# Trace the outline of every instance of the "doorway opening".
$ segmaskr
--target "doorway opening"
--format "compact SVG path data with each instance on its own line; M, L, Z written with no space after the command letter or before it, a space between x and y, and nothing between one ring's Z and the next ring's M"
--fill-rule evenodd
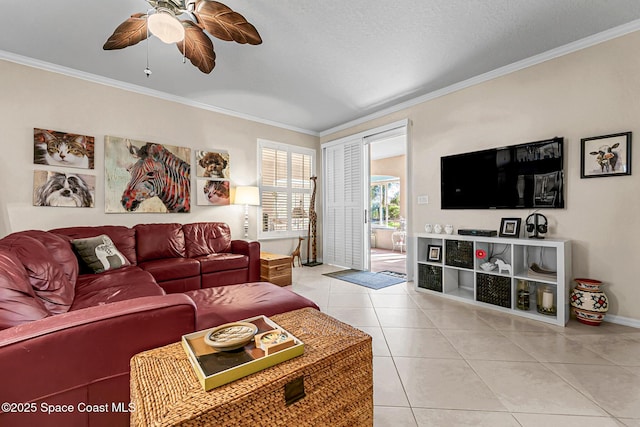
M323 174L325 180L323 188L323 258L325 263L351 269L379 272L388 271L407 272L407 279L412 277L412 263L406 264L407 251L411 259L413 249L407 238L406 230L410 230L411 207L407 200L412 186L407 177L410 171L407 163L408 153L408 120L403 120L322 144ZM372 190L371 175L392 177L385 182L375 182ZM372 192L379 195L377 206L372 207ZM371 227L371 210L375 211L376 224ZM372 269L372 248L375 252L373 259L375 265Z
M400 133L396 132L377 135L369 141L369 177L370 246L369 259L370 271L376 272L382 271L406 275L407 225L407 215L406 132Z

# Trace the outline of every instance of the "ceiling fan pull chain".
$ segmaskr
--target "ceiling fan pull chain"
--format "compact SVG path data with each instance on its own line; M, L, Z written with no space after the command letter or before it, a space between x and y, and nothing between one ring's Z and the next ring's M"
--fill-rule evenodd
M186 35L183 39L183 64L186 63Z
M149 33L148 24L149 10L147 10L147 16L146 14L147 20L146 31L147 35L146 40L146 67L144 70L144 72L147 78L152 74L152 72L149 67Z

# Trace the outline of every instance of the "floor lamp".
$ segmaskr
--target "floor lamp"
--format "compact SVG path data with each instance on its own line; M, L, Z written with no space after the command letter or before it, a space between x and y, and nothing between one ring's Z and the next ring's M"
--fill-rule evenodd
M259 188L254 186L236 186L235 200L234 204L239 205L244 205L245 212L244 217L244 239L248 239L249 217L248 213L248 209L249 205L256 206L260 206Z

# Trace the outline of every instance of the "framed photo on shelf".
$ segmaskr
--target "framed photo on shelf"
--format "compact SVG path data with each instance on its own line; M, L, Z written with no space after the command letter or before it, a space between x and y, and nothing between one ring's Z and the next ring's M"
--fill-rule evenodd
M518 238L520 234L521 218L502 218L500 227L499 232L499 237L513 237Z
M631 140L632 132L625 132L621 133L585 138L581 139L581 178L588 178L627 175L631 175Z
M428 261L437 262L441 262L442 260L442 246L436 245L428 245L428 254L427 259Z

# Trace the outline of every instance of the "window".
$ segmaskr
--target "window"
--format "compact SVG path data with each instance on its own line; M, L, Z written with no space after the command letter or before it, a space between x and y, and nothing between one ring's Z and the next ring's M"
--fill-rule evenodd
M400 215L400 181L398 177L376 175L371 177L370 189L371 211L371 223L372 227L384 227L400 229L402 228L403 219Z
M258 140L259 180L262 219L259 234L260 238L300 236L307 233L309 222L309 209L312 190L311 178L315 173L315 150L306 148L262 140Z

